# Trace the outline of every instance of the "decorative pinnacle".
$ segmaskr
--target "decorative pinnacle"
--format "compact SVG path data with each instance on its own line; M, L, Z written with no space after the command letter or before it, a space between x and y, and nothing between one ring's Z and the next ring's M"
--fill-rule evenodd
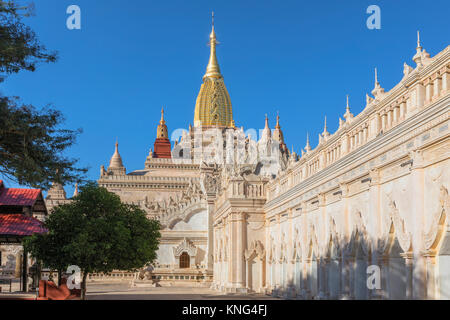
M78 183L76 183L75 186L73 197L79 196L77 195L79 194L78 187Z
M327 118L325 115L324 126L324 130L322 134L323 137L327 137L329 134L327 130Z
M306 153L307 152L311 150L309 139L309 132L307 132L307 140L305 148Z
M346 111L344 115L344 118L346 121L353 117L353 115L350 111L349 102L349 96L347 93L346 98Z
M161 118L160 123L161 125L165 124L164 113L164 107L162 107L161 112Z
M420 42L420 33L418 29L417 34L417 49L421 49L422 48Z
M379 85L377 74L377 69L375 66L375 87L378 83Z
M279 116L279 111L277 111L277 120L275 128L278 129L280 129L281 128L279 122L280 117Z

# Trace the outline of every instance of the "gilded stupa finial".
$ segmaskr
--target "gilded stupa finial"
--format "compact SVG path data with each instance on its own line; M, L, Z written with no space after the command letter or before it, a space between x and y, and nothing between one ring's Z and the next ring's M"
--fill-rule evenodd
M215 32L214 23L214 12L212 12L212 31L211 31L209 44L210 48L210 57L206 72L206 73L203 78L210 77L216 78L220 78L222 77L217 59L216 52L216 46L218 43Z
M277 120L275 128L278 129L280 129L281 128L279 122L280 117L279 116L279 111L277 111L277 116L276 120Z
M164 107L162 107L161 112L161 116L160 125L164 125L165 124L164 115Z
M161 119L159 124L157 128L157 139L167 139L168 137L168 131L164 117L164 107L162 107L161 112Z
M216 54L216 45L219 43L216 38L215 29L215 16L212 12L212 30L209 38L210 54L209 61L207 65L206 71L203 77L203 83L198 94L194 114L194 127L220 127L235 128L235 124L233 120L232 106L230 97L223 80Z

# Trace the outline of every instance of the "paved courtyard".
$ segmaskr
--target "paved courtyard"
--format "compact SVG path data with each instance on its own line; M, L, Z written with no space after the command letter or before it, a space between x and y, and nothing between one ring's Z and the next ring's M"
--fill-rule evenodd
M224 294L208 288L174 287L131 287L128 282L119 282L115 283L87 283L87 300L206 300L204 299L213 300L279 300L273 297L262 294L250 294L246 295L240 294ZM7 299L34 299L37 293L24 293L20 292L20 285L17 279L12 283L12 293L9 292L9 286L2 285L2 293L0 293L0 300Z
M223 294L207 288L173 287L143 287L133 288L127 283L88 283L87 292L87 299L90 300L172 300L202 300L206 299L213 300L232 300L272 300L277 299L270 296L259 294L251 294L247 295L237 294Z

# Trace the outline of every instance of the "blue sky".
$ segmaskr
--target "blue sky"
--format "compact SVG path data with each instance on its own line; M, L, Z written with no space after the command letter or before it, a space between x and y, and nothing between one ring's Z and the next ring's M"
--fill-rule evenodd
M231 97L236 125L258 129L263 127L266 112L273 128L278 110L287 146L298 151L305 145L306 134L309 130L313 148L317 143L317 134L323 131L323 121L326 114L329 131L334 132L338 126L338 119L345 111L345 95L350 94L351 111L356 115L365 106L365 94L373 89L374 81L373 69L377 66L380 84L388 91L402 78L403 62L415 67L412 59L416 45L416 30L420 30L423 47L433 56L450 44L449 0L420 1L416 0L374 1L359 0L333 1L242 1L193 0L189 1L99 0L40 0L36 3L36 16L25 20L37 33L42 42L50 49L59 51L60 60L55 64L43 65L34 73L24 72L9 77L0 87L3 94L21 96L24 102L40 106L51 103L63 112L66 118L65 127L84 129L77 143L68 151L69 155L80 159L80 165L90 167L88 178L98 179L100 165L109 163L117 136L121 155L128 172L143 168L145 159L154 141L162 104L166 107L166 119L170 132L177 128L187 128L193 121L195 102L209 57L208 38L211 27L211 10L215 11L216 34L221 44L218 48L218 60ZM66 8L73 3L81 7L82 30L67 30L66 25ZM367 7L374 4L381 8L381 30L370 30L366 27ZM74 187L66 186L67 192L70 196Z

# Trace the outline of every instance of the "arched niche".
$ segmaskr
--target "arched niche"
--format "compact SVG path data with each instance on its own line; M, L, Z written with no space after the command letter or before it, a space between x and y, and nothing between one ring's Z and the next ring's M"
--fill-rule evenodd
M191 241L186 238L185 238L175 247L173 247L173 252L175 259L175 264L176 268L180 268L181 266L181 259L186 259L187 256L189 259L189 268L194 268L195 264L196 257L198 253L198 249Z
M266 255L264 247L261 241L257 240L253 240L251 244L249 249L245 250L244 256L246 260L247 274L246 280L247 282L247 289L251 292L263 292L263 288L265 287L265 261Z

